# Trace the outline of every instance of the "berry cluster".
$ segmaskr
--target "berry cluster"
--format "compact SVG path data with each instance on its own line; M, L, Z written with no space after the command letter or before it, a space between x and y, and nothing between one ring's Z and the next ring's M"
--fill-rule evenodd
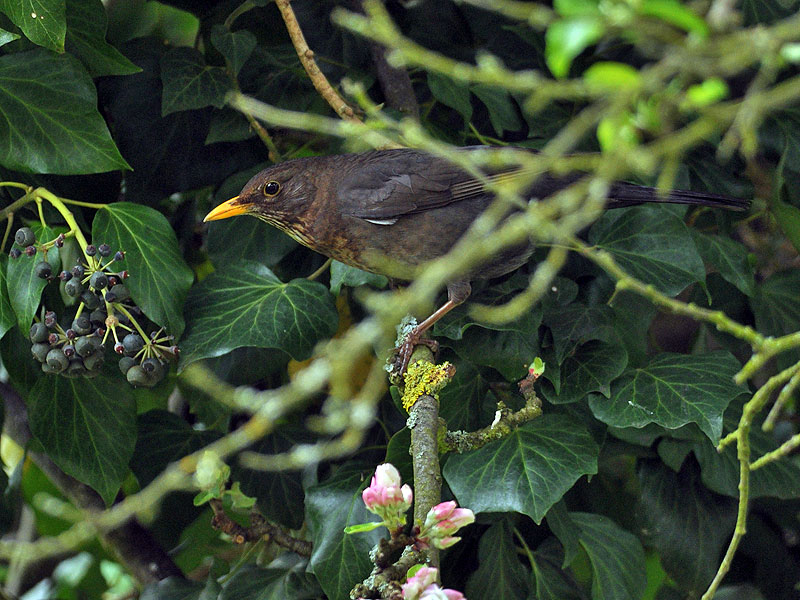
M143 325L146 321L140 308L135 305L124 282L128 276L127 270L118 271L114 267L125 259L124 251L113 252L109 244L89 245L84 248L82 261L54 276L51 265L44 259L34 266L34 273L43 280L62 282L64 295L75 299L77 308L72 318L59 319L55 312L42 309L41 317L32 325L29 334L34 358L40 362L45 373L63 375L69 377L92 377L99 373L106 360L106 342L113 338L115 354L121 355L118 367L131 385L152 387L162 380L168 371L168 361L177 356L179 351L171 336L164 335L163 328L146 335ZM64 235L37 246L34 234L30 228L24 226L15 233L15 242L24 248L25 255L33 257L39 250L45 254L52 246L63 247ZM9 256L19 258L24 252L14 247Z

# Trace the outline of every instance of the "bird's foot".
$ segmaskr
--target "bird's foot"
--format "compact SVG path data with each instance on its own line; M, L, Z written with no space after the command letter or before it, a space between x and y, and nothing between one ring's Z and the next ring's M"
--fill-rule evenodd
M418 330L418 328L413 328L406 336L402 343L393 349L394 355L391 362L392 374L402 378L408 367L414 350L417 345L426 345L434 354L438 352L439 344L437 341L423 336L424 330Z

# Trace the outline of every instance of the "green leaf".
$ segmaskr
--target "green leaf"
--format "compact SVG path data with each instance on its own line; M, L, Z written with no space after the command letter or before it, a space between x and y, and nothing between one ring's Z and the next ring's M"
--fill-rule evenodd
M598 41L604 35L605 27L603 20L599 16L591 15L574 17L557 21L551 24L547 29L545 37L545 59L550 70L557 79L562 79L568 75L573 60L588 47Z
M231 109L225 108L220 110L214 109L212 113L208 129L208 133L205 140L205 145L221 142L238 142L253 138L255 134L246 118L240 113Z
M599 3L598 0L554 0L553 7L558 14L563 17L570 17L592 15L600 15Z
M140 600L206 600L202 595L205 587L202 583L182 578L172 576L152 584L145 587L140 596Z
M491 526L480 539L478 550L478 568L470 575L464 591L467 598L499 598L511 600L517 599L524 600L530 597L530 576L517 557L517 549L513 542L513 532L508 520L504 518Z
M558 539L564 549L563 556L562 568L566 569L578 555L580 549L579 542L578 529L570 517L565 501L561 500L551 507L546 516L548 526Z
M339 295L342 286L355 287L366 285L377 288L384 288L388 284L388 280L385 276L365 271L334 260L331 264L330 269L330 289L333 294Z
M370 480L365 472L341 467L334 475L324 482L306 490L306 511L313 541L313 549L308 568L316 576L328 598L347 598L353 585L366 577L374 566L369 559L369 552L381 537L381 530L355 535L346 535L343 530L348 526L373 521L374 515L366 510L360 493Z
M27 0L23 2L19 0L0 0L0 12L4 12L14 24L21 29L25 36L32 42L43 47L56 52L64 52L64 46L66 31L65 4L63 0Z
M80 62L69 54L59 56L40 49L0 56L0 105L2 112L0 119L0 164L10 169L25 172L46 173L66 175L95 173L130 168L126 161L121 157L97 108L97 96L94 84Z
M507 131L516 131L522 128L522 122L519 116L518 111L510 94L507 90L492 86L482 85L474 85L469 88L484 104L488 111L491 124L498 135L501 136Z
M50 458L66 473L96 490L109 506L128 472L128 463L133 453L136 440L136 408L130 389L125 385L102 374L94 378L81 378L71 379L58 375L41 376L29 394L29 419L31 430Z
M641 85L641 75L636 69L629 65L623 63L608 61L602 61L594 64L587 69L583 74L583 80L592 91L604 92L618 90L633 90L638 89Z
M123 202L106 205L97 212L92 225L92 238L95 244L108 243L114 250L119 249L127 253L120 267L128 270L129 274L126 284L134 301L153 322L166 327L171 334L179 338L184 328L183 314L184 300L195 276L181 256L175 232L165 217L154 209L141 205Z
M454 109L468 122L472 115L471 94L468 85L437 73L429 72L427 76L428 87L436 100Z
M180 111L203 108L210 105L221 109L225 103L225 95L231 85L224 68L207 66L201 54L193 48L180 47L169 50L161 57L162 103L162 116Z
M589 242L611 253L619 265L631 275L642 281L653 285L665 294L675 296L693 282L703 283L705 279L705 270L690 233L680 218L663 207L641 206L631 208L608 211L593 225L589 233Z
M776 195L770 201L770 210L784 234L798 252L800 252L800 209L795 206L784 201Z
M696 229L690 229L698 251L705 262L716 268L724 279L735 286L747 296L752 296L755 291L755 284L753 270L748 260L748 254L744 246L729 238L704 233Z
M353 525L346 527L344 531L347 535L353 535L355 534L369 532L384 526L383 522L368 522L370 523L365 523Z
M642 427L650 423L655 423L669 429L676 429L689 423L696 423L705 434L715 443L721 438L723 414L730 402L745 390L734 383L733 378L741 366L733 356L723 351L699 355L685 355L666 353L658 355L642 368L630 369L612 384L610 398L594 395L590 396L589 406L596 417L607 424L617 427Z
M7 255L2 255L0 258L0 340L17 322L16 314L10 302L7 281L7 277L8 263L9 259Z
M800 305L797 292L800 287L800 271L795 269L775 273L757 287L755 295L749 299L754 316L757 331L765 335L776 336L781 336L800 330ZM800 359L800 352L793 350L778 356L778 362L782 369L790 362L795 362Z
M709 28L703 19L693 12L687 6L676 0L645 0L637 7L640 14L657 18L688 32L692 33L701 38L706 38L709 34Z
M609 518L598 514L576 512L569 515L580 528L580 542L587 554L592 568L592 600L641 600L646 586L645 561L644 551L640 542L634 535L620 527Z
M224 266L243 257L263 264L271 268L298 246L297 242L279 230L256 218L238 218L211 222L208 229L207 248L210 256L215 265Z
M265 568L251 564L244 566L232 575L219 596L219 600L313 600L322 596L322 590L314 577L305 572L307 561L295 555L289 554L284 554Z
M643 521L642 528L648 545L657 548L664 569L690 597L700 597L716 574L717 564L708 557L718 557L729 540L736 520L736 504L732 499L716 496L701 484L696 463L691 462L677 474L657 460L641 460L637 468L637 474L641 488L637 511Z
M727 83L723 80L717 77L709 77L699 84L692 85L687 88L685 102L681 107L685 109L688 108L702 108L716 103L728 97L730 92Z
M223 271L216 272L192 288L186 303L187 329L182 344L181 368L199 359L218 356L240 347L278 348L299 360L307 359L318 340L332 336L336 331L338 316L330 293L321 283L298 279L283 284L266 266L249 261L227 264Z
M15 40L20 39L21 36L15 33L13 33L4 29L0 28L0 47Z
M221 434L213 431L194 430L185 420L174 414L163 410L152 410L138 416L136 425L138 433L136 444L130 464L132 470L136 476L141 487L146 486L172 462L176 461L200 449L218 439Z
M473 431L482 426L490 424L496 407L494 402L483 402L489 390L489 384L472 363L464 361L454 361L456 368L455 375L447 385L439 392L440 402L439 415L447 424L449 430L453 431L460 430Z
M300 471L283 471L273 472L243 468L237 461L232 464L232 478L240 482L242 491L246 494L257 499L259 510L266 518L292 529L300 529L304 520L304 495ZM307 433L303 430L285 425L246 449L259 454L274 455L291 450L298 443L311 441Z
M37 310L44 289L47 284L46 280L37 277L34 271L36 264L45 259L41 253L37 252L34 256L30 257L23 253L18 259L9 259L6 282L10 303L15 313L20 329L26 336ZM43 227L37 222L30 225L36 236L37 243L49 241L55 238L57 234L53 229ZM47 261L51 266L53 273L58 273L61 265L58 248L54 247L47 253ZM15 242L12 247L21 249Z
M100 0L66 0L66 20L68 28L66 41L70 51L74 51L81 59L92 77L111 75L123 75L141 72L140 68L134 64L106 41L107 18L105 8Z
M612 328L613 316L612 310L606 305L589 306L579 303L575 303L564 307L559 307L545 313L543 319L544 324L550 329L553 339L553 348L558 364L562 364L566 356L574 351L577 346L591 340L598 340L609 341L614 337Z
M607 397L610 395L610 383L623 372L627 364L627 352L623 346L599 341L590 341L568 357L561 366L561 385L557 394L549 392L547 387L542 389L548 400L556 404L564 404L578 401L583 399L591 392L598 392Z
M547 512L582 475L597 473L598 446L581 423L563 415L547 414L518 428L511 435L477 450L449 457L442 474L462 507L467 506L475 512L492 512L517 511L529 516L538 524Z
M212 28L210 37L212 45L229 61L234 76L238 75L240 70L249 57L252 53L257 44L257 39L250 31L244 30L231 32L220 24L215 24Z
M535 600L586 600L587 595L572 578L569 571L562 570L561 565L565 562L564 553L555 538L551 537L545 540L536 550L533 554L533 572L535 580ZM577 528L575 528L575 542L577 546Z

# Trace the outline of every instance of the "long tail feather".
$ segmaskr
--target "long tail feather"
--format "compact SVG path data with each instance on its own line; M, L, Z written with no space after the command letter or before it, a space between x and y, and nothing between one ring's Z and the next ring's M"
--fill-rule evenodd
M750 206L750 200L734 198L710 193L681 190L672 190L665 196L660 194L656 188L641 186L625 183L615 183L610 189L608 207L615 208L635 205L643 203L664 203L706 206L725 209L743 211L747 210Z

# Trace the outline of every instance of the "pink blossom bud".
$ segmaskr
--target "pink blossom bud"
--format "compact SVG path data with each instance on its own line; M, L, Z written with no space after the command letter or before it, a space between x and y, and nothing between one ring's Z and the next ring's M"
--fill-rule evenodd
M417 600L425 589L436 582L438 574L438 569L427 567L420 567L412 577L409 577L406 583L402 585L402 592L404 600Z
M362 493L362 498L367 509L381 517L386 527L393 530L405 525L405 514L411 505L413 498L413 493L409 485L401 485L400 474L393 465L387 463L378 466L369 486Z
M417 539L422 546L432 546L442 549L451 546L461 538L453 537L454 533L464 526L473 523L475 519L474 514L471 510L457 507L456 502L450 501L441 503L431 508L426 517Z
M434 584L424 590L419 597L419 600L466 600L462 593L451 589L441 589L438 585Z

